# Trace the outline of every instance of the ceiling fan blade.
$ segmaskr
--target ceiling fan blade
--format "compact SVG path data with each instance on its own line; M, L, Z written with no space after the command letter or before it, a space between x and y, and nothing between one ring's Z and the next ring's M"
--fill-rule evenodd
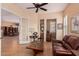
M33 4L36 8L36 4L34 3Z
M43 8L39 8L45 11L47 11L47 9Z
M36 10L36 14L38 11L38 7Z
M32 9L36 7L34 7L29 7L26 9Z
M40 6L43 6L49 4L47 3L44 3L40 4Z

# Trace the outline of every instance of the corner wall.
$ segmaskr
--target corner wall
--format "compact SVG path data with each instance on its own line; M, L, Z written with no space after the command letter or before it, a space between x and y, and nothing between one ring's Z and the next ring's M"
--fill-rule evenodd
M68 17L68 34L78 35L79 37L79 34L73 33L71 31L71 17L78 13L79 13L79 3L71 3L73 4L69 4L68 6L64 11L64 15L67 15Z

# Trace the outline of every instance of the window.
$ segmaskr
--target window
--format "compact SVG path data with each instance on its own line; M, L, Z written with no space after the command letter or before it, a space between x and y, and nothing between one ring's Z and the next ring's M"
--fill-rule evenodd
M64 35L64 36L68 34L67 32L69 31L67 31L68 25L68 19L67 18L69 17L65 16L64 19L63 27Z

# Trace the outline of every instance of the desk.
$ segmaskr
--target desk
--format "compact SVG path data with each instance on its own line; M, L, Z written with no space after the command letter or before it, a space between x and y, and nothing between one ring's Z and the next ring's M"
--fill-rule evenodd
M37 41L33 41L35 42L32 42L29 44L28 45L26 48L31 49L34 51L34 55L35 55L39 52L43 52L43 44Z

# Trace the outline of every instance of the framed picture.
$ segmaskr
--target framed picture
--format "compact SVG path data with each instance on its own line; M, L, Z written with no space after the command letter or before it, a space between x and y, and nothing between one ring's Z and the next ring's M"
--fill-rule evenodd
M63 29L63 25L64 24L61 23L57 24L57 29Z
M74 15L71 19L71 28L72 32L77 33L79 33L79 15L75 16Z

